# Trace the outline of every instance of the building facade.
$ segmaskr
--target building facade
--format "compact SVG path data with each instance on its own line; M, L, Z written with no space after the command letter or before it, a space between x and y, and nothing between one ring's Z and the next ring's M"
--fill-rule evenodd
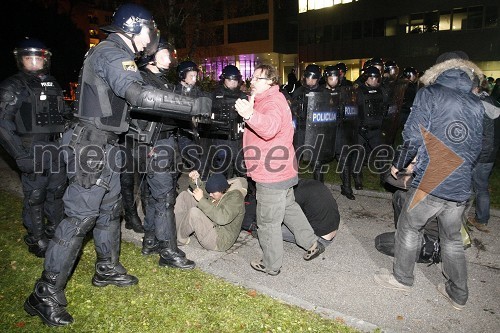
M323 66L341 61L346 63L350 69L350 78L355 80L364 61L373 57L395 60L400 68L412 66L422 71L434 64L436 58L443 52L463 49L487 76L500 77L500 25L498 21L500 4L497 0L421 0L417 1L405 0L387 0L381 1L369 0L347 1L335 0L327 1L299 0L299 12L298 16L299 28L298 56L302 69L306 63L316 63Z
M286 79L288 72L298 66L297 52L298 30L297 20L298 2L287 0L257 0L245 1L213 0L211 7L201 19L201 24L187 24L185 33L188 39L184 42L176 43L178 57L181 59L186 57L190 51L190 37L196 35L193 31L202 27L195 50L190 56L202 69L203 76L217 80L224 66L231 64L236 65L242 73L243 78L247 79L251 77L256 66L262 63L272 64L278 68L281 77Z

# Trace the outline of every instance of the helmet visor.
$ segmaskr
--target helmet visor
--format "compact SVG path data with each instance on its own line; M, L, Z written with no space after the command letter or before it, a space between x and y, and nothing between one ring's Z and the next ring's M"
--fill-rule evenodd
M50 68L50 64L51 52L45 49L33 48L25 48L21 49L15 49L14 54L18 68L18 69L29 73L36 74L44 74L48 73Z
M143 51L145 55L150 56L154 55L158 49L158 45L160 38L160 30L158 29L154 20L146 21L142 27L141 31L139 35L144 35L142 36L150 41L146 45Z

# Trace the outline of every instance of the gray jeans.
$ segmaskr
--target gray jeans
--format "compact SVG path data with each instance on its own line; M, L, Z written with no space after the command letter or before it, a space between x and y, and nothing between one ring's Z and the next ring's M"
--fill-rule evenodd
M411 188L398 221L398 226L395 238L395 256L393 268L396 280L405 285L412 286L414 281L414 276L413 272L416 259L419 255L422 235L421 231L429 219L436 217L438 222L443 274L447 279L446 290L449 295L456 303L464 305L468 299L467 272L464 249L460 230L462 222L462 216L465 206L456 202L448 201L428 194L417 204L413 208L409 208L412 202L416 189Z
M259 242L263 252L263 263L267 270L275 272L280 270L283 260L283 241L281 227L283 222L290 230L294 234L297 245L305 249L309 249L318 238L314 232L302 210L295 200L293 188L283 189L270 189L258 183L256 185L256 197L257 201L256 216L257 221Z

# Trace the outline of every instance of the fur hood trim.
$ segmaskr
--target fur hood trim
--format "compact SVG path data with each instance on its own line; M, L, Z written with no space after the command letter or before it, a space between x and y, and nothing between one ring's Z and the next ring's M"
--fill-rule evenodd
M433 84L440 75L444 72L451 69L458 69L464 71L468 75L471 80L473 80L474 76L484 77L483 73L479 67L472 62L467 60L459 59L452 59L436 64L424 72L424 75L420 78L420 82L426 86Z

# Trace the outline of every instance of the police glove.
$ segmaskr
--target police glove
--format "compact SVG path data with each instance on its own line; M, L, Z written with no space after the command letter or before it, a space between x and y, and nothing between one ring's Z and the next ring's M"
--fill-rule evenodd
M204 117L211 117L212 101L209 97L199 97L194 100L194 103L191 112L192 115L200 115Z
M23 157L25 158L20 158L16 159L16 163L19 169L22 173L26 173L30 174L35 172L35 169L36 163L33 158L29 157Z

